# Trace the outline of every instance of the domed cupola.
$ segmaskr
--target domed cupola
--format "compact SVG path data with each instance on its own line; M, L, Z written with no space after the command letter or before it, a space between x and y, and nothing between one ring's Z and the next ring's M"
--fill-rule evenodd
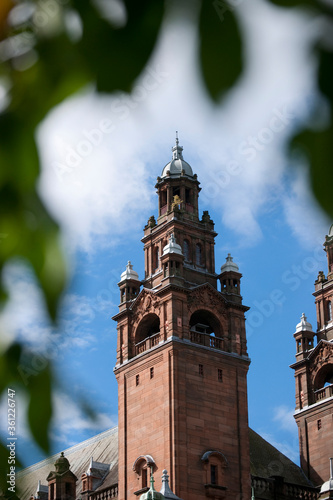
M159 197L159 209L158 224L167 219L175 216L179 219L187 219L193 221L199 221L198 216L198 195L200 191L199 182L190 165L183 159L183 148L179 144L178 134L176 132L176 141L175 145L172 149L172 160L163 168L161 176L157 178L157 182L156 186Z
M221 273L219 277L221 285L221 292L231 295L230 294L234 296L234 300L238 301L240 297L240 281L242 276L239 270L238 265L234 262L232 257L229 252L225 263L221 267Z
M307 320L307 318L305 315L305 313L302 313L301 320L296 326L296 332L305 331L313 331L312 326Z
M70 465L68 459L64 456L64 452L61 452L61 454L59 458L56 461L54 465L55 465L55 469L57 473L63 473L69 470L70 469Z
M191 166L184 160L182 152L183 152L183 147L179 146L178 132L176 132L176 143L174 147L173 145L172 152L172 159L163 169L161 176L162 178L169 177L173 178L176 177L185 176L189 177L193 179L194 175Z
M178 243L177 245L174 235L175 234L171 234L169 238L169 242L168 243L163 249L163 256L169 253L173 253L181 255L183 255L181 247Z
M308 322L304 312L301 317L301 321L296 325L296 330L294 334L294 337L296 341L296 349L297 347L296 358L297 360L304 359L308 354L309 350L313 349L314 345L314 333L312 327L312 325Z
M228 255L226 258L226 262L221 267L221 273L233 271L238 273L239 271L239 267L234 261L233 263L233 258L229 252Z
M137 272L133 270L133 266L129 260L128 262L125 271L121 274L121 278L118 284L120 291L120 300L122 308L123 309L130 307L131 302L136 298L140 291L141 282Z
M176 242L174 234L169 235L169 242L164 246L163 250L163 254L161 257L161 263L163 271L163 275L164 279L171 279L172 282L179 282L179 280L183 281L183 266L184 258L182 250L180 245Z

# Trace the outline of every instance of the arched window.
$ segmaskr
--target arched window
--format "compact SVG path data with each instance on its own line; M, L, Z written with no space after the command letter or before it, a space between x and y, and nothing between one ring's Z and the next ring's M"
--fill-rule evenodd
M218 487L220 489L225 487L225 474L224 469L228 466L228 462L224 454L219 451L208 451L200 458L204 464L204 480L207 490L211 489L210 493L212 493L208 496L214 496L214 488Z
M149 313L143 317L138 326L135 333L135 356L158 344L160 339L160 319L157 315L153 313Z
M153 252L153 269L156 270L159 268L159 247L157 246L155 246Z
M140 488L135 494L137 495L142 492L142 493L149 490L148 472L148 468L154 470L155 466L155 462L153 458L149 455L140 455L135 461L133 465L133 470L139 477L141 481Z
M188 240L184 240L183 245L183 253L185 261L190 261L190 248Z
M202 247L200 243L197 243L196 246L196 265L202 265Z

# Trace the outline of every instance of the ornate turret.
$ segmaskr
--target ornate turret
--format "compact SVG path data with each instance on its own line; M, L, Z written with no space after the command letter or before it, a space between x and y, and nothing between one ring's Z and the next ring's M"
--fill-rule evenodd
M303 359L308 356L308 351L314 348L314 333L312 329L312 325L308 322L304 312L301 317L301 321L296 325L296 332L294 333L294 337L296 341L296 359L299 360Z
M220 273L219 278L221 285L221 292L227 294L232 295L235 301L241 302L240 291L240 283L242 275L239 271L239 267L233 260L229 252L226 258L226 263L221 266L221 275Z
M121 274L121 278L118 284L120 291L120 302L123 310L124 309L129 306L131 301L136 298L140 290L141 283L139 279L138 273L133 270L133 266L129 260L125 271Z
M48 496L49 500L75 500L76 496L76 484L77 478L70 470L70 464L67 458L65 457L63 451L60 456L56 461L54 465L55 467L55 471L50 472L47 478L49 491L49 495Z
M154 457L154 471L166 466L170 473L170 489L181 498L199 500L206 496L221 498L221 492L229 498L242 498L249 500L250 478L249 440L247 416L247 383L246 378L249 362L247 351L244 313L249 309L242 304L240 292L240 274L237 266L229 255L219 278L226 281L225 287L218 291L218 276L215 272L215 237L214 224L206 210L199 219L198 200L199 182L190 165L184 160L182 148L177 137L172 152L172 159L163 169L156 185L158 197L158 218L150 217L144 229L145 275L140 292L135 296L130 288L137 290L140 283L130 266L122 276L119 286L124 297L116 316L118 341L115 372L118 383L119 418L119 499L129 499L142 494L141 500L164 498L155 491L153 480L148 492L147 468L151 462L148 457ZM223 474L219 459L219 450L224 450L228 459L229 474ZM204 464L199 460L203 449L214 451ZM206 486L207 471L212 471L213 484ZM167 492L166 475L162 481L162 491ZM164 497L178 500L168 492ZM160 487L159 477L156 481Z

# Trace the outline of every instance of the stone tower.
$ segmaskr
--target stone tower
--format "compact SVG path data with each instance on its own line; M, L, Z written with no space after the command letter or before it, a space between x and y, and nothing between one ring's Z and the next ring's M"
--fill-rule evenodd
M118 336L116 374L118 383L119 421L119 500L128 500L145 493L149 487L149 467L154 471L166 469L170 472L170 487L175 494L184 500L200 500L204 497L250 499L250 469L247 396L247 373L250 361L247 354L244 313L248 308L242 304L240 289L241 273L229 254L220 274L215 274L214 240L217 235L214 231L214 224L207 211L199 218L198 198L200 190L199 182L190 165L185 160L177 137L171 159L157 179L158 217L150 217L144 229L145 276L141 282L130 261L119 282L120 294L119 312L116 316ZM156 480L157 490L162 486Z
M296 342L296 362L291 366L295 370L296 392L296 411L294 415L298 426L299 432L301 466L306 474L315 485L321 485L327 478L327 465L333 452L333 324L332 311L333 289L333 224L323 246L326 252L328 261L328 271L327 278L321 270L315 283L315 299L317 315L317 330L316 334L312 330L312 326L306 321L306 317L303 315L294 335ZM314 340L315 334L317 338L317 343L314 347Z

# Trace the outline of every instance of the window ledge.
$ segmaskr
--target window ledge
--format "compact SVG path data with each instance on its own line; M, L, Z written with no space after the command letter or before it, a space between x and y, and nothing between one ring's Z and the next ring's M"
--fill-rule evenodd
M145 487L141 489L134 492L135 495L138 496L148 491L149 491L149 487Z
M206 494L206 496L211 497L223 499L227 498L226 497L226 493L227 487L213 484L205 484Z

